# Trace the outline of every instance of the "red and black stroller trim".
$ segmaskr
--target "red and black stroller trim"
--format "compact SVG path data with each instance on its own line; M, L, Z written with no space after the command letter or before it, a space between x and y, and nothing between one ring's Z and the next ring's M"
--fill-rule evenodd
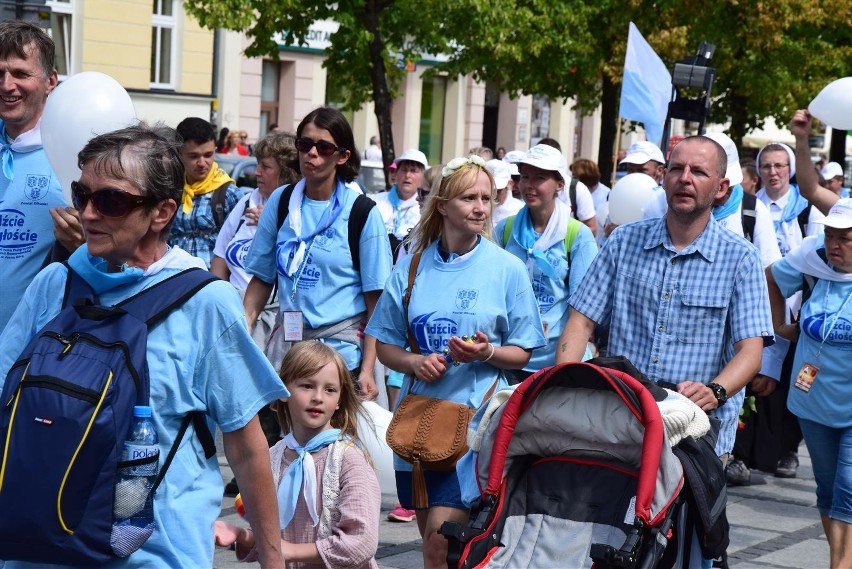
M684 484L684 471L668 440L658 404L668 393L647 380L641 381L624 372L587 363L571 363L542 370L524 381L483 423L488 425L480 429L476 467L480 496L474 503L466 525L447 523L440 529L450 542L449 567L559 567L608 569L657 567L670 539Z

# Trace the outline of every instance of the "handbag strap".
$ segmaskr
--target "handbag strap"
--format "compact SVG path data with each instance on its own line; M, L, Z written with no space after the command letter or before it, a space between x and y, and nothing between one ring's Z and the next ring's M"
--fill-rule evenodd
M420 351L410 326L408 309L419 263L421 258L421 251L412 256L409 270L408 281L408 286L403 298L404 317L406 324L410 350L414 354L420 354Z
M405 319L410 349L412 353L419 355L421 353L412 332L408 315L408 310L418 267L422 253L418 252L412 256L408 277L408 286L403 298L404 319ZM499 373L498 376L482 400L483 402L489 399L493 394L499 382Z

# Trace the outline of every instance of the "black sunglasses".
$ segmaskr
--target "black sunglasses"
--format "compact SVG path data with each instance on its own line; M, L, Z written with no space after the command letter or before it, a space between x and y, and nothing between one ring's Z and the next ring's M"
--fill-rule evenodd
M425 200L428 196L430 192L430 189L424 188L420 187L422 188L417 188L417 195L420 200Z
M82 213L90 200L95 210L102 215L110 217L121 217L125 216L135 209L155 202L149 197L133 195L119 189L107 188L93 192L75 180L71 185L72 203L77 210Z
M332 143L324 140L314 141L311 139L306 137L302 137L295 140L295 145L298 151L305 153L309 152L315 145L320 156L330 156L337 152L345 152L347 149L343 147L339 147Z

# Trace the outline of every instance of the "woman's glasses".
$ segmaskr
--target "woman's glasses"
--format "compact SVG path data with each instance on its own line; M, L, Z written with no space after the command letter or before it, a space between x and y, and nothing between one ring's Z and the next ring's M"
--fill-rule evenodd
M295 146L299 152L306 153L316 146L317 152L320 156L330 156L337 152L345 152L347 149L343 147L339 147L332 143L324 140L314 141L312 139L305 137L301 137L295 140Z
M417 193L418 199L422 201L426 199L430 193L430 189L428 188L423 188L421 187L416 189Z
M75 180L71 185L71 196L74 207L80 212L84 210L87 204L91 201L95 210L100 214L109 217L124 217L133 210L146 205L154 203L153 199L149 197L133 195L119 189L107 188L93 192Z

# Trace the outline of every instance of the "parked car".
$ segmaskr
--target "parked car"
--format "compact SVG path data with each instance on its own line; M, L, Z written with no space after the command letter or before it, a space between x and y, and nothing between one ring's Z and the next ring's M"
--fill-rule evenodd
M388 189L385 179L383 164L381 161L362 160L359 174L356 181L363 190L365 194L371 194L383 192Z
M257 181L255 173L257 162L257 158L228 154L216 154L215 159L220 168L231 176L235 182L236 186L245 191L249 191L257 188Z

